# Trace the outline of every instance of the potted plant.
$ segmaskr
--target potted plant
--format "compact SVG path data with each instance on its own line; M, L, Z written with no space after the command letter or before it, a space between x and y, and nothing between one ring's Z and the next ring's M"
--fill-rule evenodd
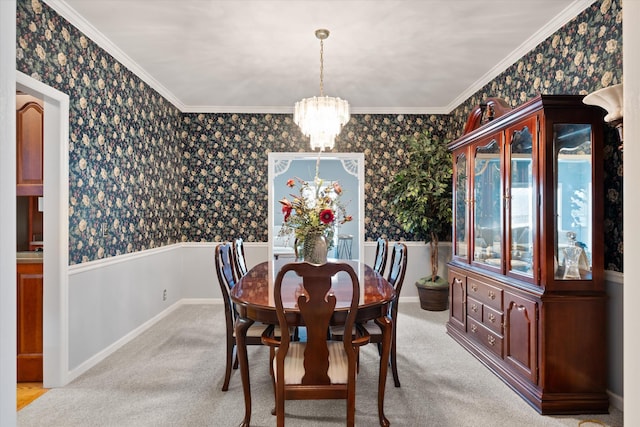
M390 209L403 229L430 244L431 254L431 275L416 282L418 289L422 308L428 310L446 310L448 303L448 284L445 278L438 276L438 242L440 238L450 238L452 215L452 159L445 142L434 139L427 130L402 139L407 144L405 166L396 173L389 187L388 191L391 201Z

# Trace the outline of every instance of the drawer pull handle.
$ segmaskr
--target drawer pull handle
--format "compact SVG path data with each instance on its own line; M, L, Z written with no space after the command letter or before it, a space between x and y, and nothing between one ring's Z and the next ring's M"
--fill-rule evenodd
M478 308L476 304L472 304L471 309L473 312L477 312L478 310Z
M462 280L458 279L459 278L454 278L454 283L458 285L461 285L462 284Z
M496 297L494 292L493 291L489 291L488 294L488 295L491 300L494 300L495 298Z
M472 291L477 292L478 288L477 285L473 284L471 286Z
M488 335L488 341L489 345L494 346L495 344L495 337L491 336L493 335Z
M473 324L471 327L471 331L474 333L478 332L477 331L477 325Z
M493 323L495 323L496 317L493 313L490 313L488 317L490 322Z

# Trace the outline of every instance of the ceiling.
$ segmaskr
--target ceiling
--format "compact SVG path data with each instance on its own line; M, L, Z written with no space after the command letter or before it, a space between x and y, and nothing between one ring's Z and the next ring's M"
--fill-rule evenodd
M326 95L340 97L349 101L352 113L447 113L590 5L592 0L233 0L43 0L184 112L291 113L296 100L320 94L320 43L313 33L317 28L326 28L332 33L324 43L324 87Z

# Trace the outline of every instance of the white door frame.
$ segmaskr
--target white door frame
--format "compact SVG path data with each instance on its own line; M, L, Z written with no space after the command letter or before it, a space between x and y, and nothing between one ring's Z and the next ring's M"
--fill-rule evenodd
M21 72L16 71L16 89L43 100L44 104L44 125L43 131L44 143L43 230L44 251L43 318L43 386L47 388L64 386L69 380L69 349L68 264L68 234L69 176L69 96Z

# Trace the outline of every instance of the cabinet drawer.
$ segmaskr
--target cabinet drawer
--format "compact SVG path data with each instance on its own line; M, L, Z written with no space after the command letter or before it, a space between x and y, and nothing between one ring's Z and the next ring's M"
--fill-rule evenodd
M484 304L483 308L483 312L482 323L490 329L503 336L503 313L492 308Z
M483 304L480 302L471 298L467 298L467 315L479 322L483 322Z
M502 311L502 297L503 291L499 288L479 281L472 277L468 277L467 282L467 296L475 299L497 310Z
M469 317L467 318L468 328L468 333L472 338L480 343L500 358L503 358L503 337L495 332L487 328L475 319Z

